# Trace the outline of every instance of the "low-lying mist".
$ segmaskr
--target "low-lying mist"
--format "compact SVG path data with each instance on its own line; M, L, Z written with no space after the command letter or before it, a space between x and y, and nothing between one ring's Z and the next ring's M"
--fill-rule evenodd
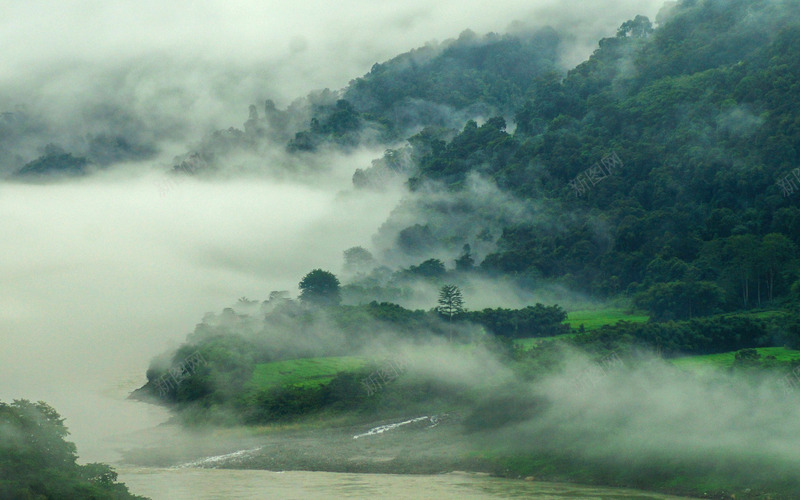
M190 178L155 174L143 176L103 177L46 185L6 184L0 186L0 219L4 228L1 248L0 329L5 347L0 355L0 399L44 399L63 412L77 442L93 441L90 434L107 417L80 395L99 390L119 396L141 384L151 357L182 341L205 312L214 311L240 296L265 297L272 290L291 290L295 296L300 276L317 267L339 269L342 250L369 239L397 201L392 193L339 195L338 188L346 188L350 178L328 174L326 187L254 179L205 182ZM340 161L340 167L350 169L347 158ZM117 430L125 430L124 418Z
M798 428L799 408L797 391L787 391L777 376L744 370L730 371L686 372L659 358L645 356L635 361L621 361L610 370L588 362L584 356L574 353L567 358L563 371L536 382L524 390L543 403L532 411L533 416L481 437L487 442L507 451L554 455L573 463L599 463L610 469L629 470L631 484L657 480L666 482L694 474L718 479L729 487L750 488L756 482L777 487L789 481L800 462Z

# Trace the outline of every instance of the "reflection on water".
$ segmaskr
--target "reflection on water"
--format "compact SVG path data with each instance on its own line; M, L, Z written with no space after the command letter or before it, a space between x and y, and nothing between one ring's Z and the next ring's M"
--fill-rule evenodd
M126 483L133 493L147 496L155 500L235 500L272 498L281 499L371 499L381 498L404 499L438 499L447 498L470 499L532 498L541 499L666 500L679 498L640 491L509 480L488 477L476 474L456 473L429 476L418 475L353 474L317 472L278 472L243 470L201 469L163 469L119 467L120 480Z

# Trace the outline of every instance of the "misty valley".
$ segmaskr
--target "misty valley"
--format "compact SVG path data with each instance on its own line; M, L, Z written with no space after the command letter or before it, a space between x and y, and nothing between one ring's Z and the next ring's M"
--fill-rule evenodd
M89 6L84 0L36 7L0 1L8 12L0 37L28 36L26 57L8 52L0 79L0 334L0 499L156 499L345 498L796 499L800 493L800 61L800 5L790 0L662 0L606 2L503 1L468 8L449 0L378 6L347 0L335 14L313 2L290 11L244 1L235 8L217 1L163 7Z

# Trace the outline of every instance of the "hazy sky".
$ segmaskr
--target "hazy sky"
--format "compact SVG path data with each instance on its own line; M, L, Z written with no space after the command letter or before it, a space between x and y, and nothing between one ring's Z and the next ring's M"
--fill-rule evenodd
M432 40L454 38L467 27L479 33L504 32L512 22L519 21L531 26L552 25L574 42L566 45L568 64L575 64L590 54L600 37L613 35L620 23L641 13L654 18L661 0L567 0L431 1L410 0L377 2L357 0L291 2L261 1L177 0L167 2L150 0L109 2L94 0L28 1L0 0L0 112L22 105L53 113L69 122L86 104L104 100L137 107L146 120L183 122L189 116L198 130L242 125L248 104L272 98L282 106L316 88L338 89L369 70L372 65Z
M268 1L175 0L170 2L150 0L107 2L98 0L27 1L2 0L0 4L0 42L4 48L3 78L76 61L110 64L141 56L145 57L160 53L176 60L195 58L208 61L261 65L280 59L317 63L304 68L318 75L307 75L319 86L342 87L353 75L348 72L366 70L373 63L422 44L428 40L449 38L468 28L480 33L490 31L503 32L513 20L535 25L552 25L594 45L599 37L609 35L622 22L638 14L654 17L662 1L646 0L515 0L444 1L394 0L379 2L357 0L288 2Z

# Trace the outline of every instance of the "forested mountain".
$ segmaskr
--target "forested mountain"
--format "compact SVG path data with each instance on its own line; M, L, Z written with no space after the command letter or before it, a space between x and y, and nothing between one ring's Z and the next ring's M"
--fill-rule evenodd
M537 204L529 218L504 226L495 251L479 263L483 272L516 276L523 284L535 280L552 280L602 296L650 291L668 302L697 300L699 309L751 307L786 295L797 276L800 223L797 189L800 160L799 83L800 11L788 3L767 1L746 2L684 1L665 13L663 24L655 28L642 16L623 24L615 36L603 39L591 58L562 77L556 73L541 77L529 92L527 101L516 109L513 134L499 115L479 125L470 120L454 138L430 128L411 138L406 149L388 152L386 162L402 153L415 160L409 186L416 191L440 185L454 194L469 189L469 178L478 174L523 201ZM440 218L420 216L417 225L436 235ZM371 173L367 169L353 179L360 186ZM686 297L686 293L703 289L702 297ZM453 248L476 241L455 241ZM640 298L643 304L653 298L644 293Z

